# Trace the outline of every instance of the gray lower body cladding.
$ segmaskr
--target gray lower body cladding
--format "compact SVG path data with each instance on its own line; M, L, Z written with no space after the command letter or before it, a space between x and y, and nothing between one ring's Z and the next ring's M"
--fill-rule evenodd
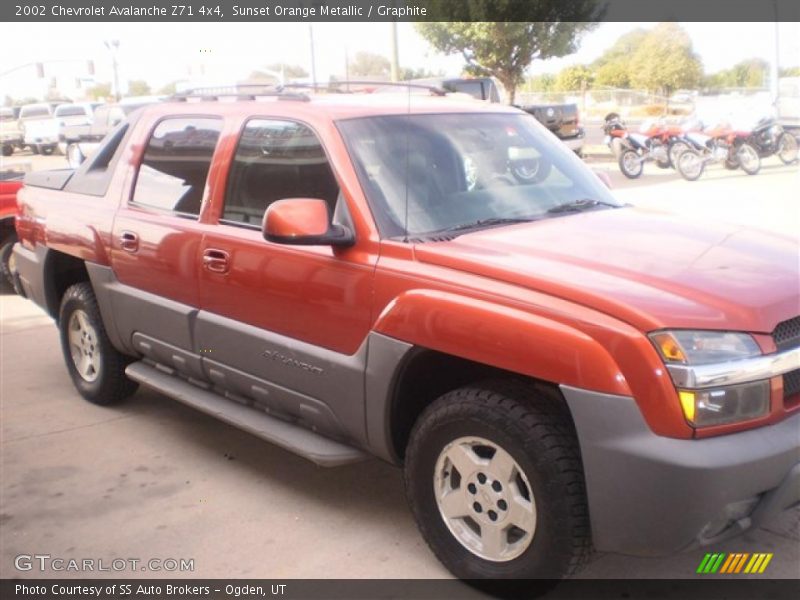
M650 430L633 398L603 394L561 386L577 428L584 466L594 543L598 550L638 555L665 555L721 541L761 522L800 500L800 413L774 425L708 439L682 440L658 436Z

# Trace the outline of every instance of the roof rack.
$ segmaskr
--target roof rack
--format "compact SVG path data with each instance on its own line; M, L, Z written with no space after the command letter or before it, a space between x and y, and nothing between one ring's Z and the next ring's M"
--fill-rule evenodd
M185 102L192 98L215 101L223 97L228 97L240 100L254 100L258 97L272 96L288 100L308 101L311 99L305 94L288 92L284 91L285 86L270 84L232 84L232 85L197 87L174 93L169 99L174 101Z
M169 99L173 101L185 102L192 98L203 100L216 101L223 97L234 98L238 100L254 100L258 97L275 97L286 100L307 101L311 100L307 94L294 92L290 90L308 90L312 92L343 93L355 93L349 87L364 86L395 87L424 90L436 96L444 96L448 92L440 87L418 83L398 82L371 80L336 80L325 83L249 84L237 84L217 86L195 87L173 94ZM342 86L347 86L346 90L342 90Z

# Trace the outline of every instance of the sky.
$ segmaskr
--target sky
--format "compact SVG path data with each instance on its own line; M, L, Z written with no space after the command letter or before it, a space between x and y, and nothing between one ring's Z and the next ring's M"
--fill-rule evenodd
M73 24L37 23L13 28L4 24L3 40L7 49L0 64L0 96L19 97L36 94L44 85L43 80L37 80L35 67L22 65L43 61L47 78L53 75L71 79L87 74L87 60L94 60L96 81L112 81L112 58L103 41L113 39L119 40L118 61L123 90L127 80L144 79L155 89L175 80L204 78L205 85L230 83L230 78L242 78L259 67L278 62L297 64L311 72L310 31L313 26L317 80L326 82L330 75L344 75L345 53L352 55L363 50L390 56L390 23L264 23L77 23ZM708 72L716 72L749 57L761 57L771 61L775 54L775 36L777 28L781 66L800 65L800 23L738 23L683 23ZM580 49L569 57L533 62L529 74L556 72L567 65L590 62L602 54L619 36L636 27L652 27L655 23L604 23L583 37ZM400 65L404 67L422 67L452 75L459 74L464 63L460 56L444 56L431 49L410 23L398 23Z

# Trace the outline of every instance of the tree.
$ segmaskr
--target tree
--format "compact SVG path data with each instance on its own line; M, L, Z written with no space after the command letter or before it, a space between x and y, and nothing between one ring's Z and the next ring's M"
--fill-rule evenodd
M400 68L400 80L403 81L423 79L429 79L443 77L444 73L441 71L436 72L428 70L429 69L423 67L421 68Z
M631 84L631 70L630 63L633 56L649 34L647 30L638 28L623 35L591 65L595 75L594 83L597 85L618 88L629 88Z
M507 90L509 103L514 103L517 86L523 82L526 70L533 60L564 56L576 52L582 34L596 27L596 20L602 11L598 9L595 0L574 0L568 3L561 0L538 0L534 3L529 0L476 0L469 2L438 3L433 18L439 22L416 23L417 30L435 49L446 54L461 54L465 60L467 72L473 75L496 77ZM471 19L476 22L464 22Z
M86 89L87 96L88 96L96 100L105 100L109 97L112 96L111 85L110 83L99 83L91 87Z
M585 65L573 65L562 70L555 79L553 89L556 91L571 91L580 90L592 83L594 76L591 69Z
M550 92L554 90L556 78L553 74L547 73L532 77L527 81L527 90L534 92Z
M650 31L638 47L630 61L630 76L632 85L669 96L672 91L682 88L694 88L700 83L702 74L702 64L693 50L691 40L686 32L677 23L660 23Z
M630 88L630 76L627 61L618 60L607 63L598 68L595 73L594 83L599 86L603 86L617 88Z
M704 81L705 86L712 89L726 88L730 87L757 88L764 86L766 79L767 81L770 65L764 60L760 58L752 58L740 62L729 69L723 70L706 77Z
M795 67L783 68L780 69L780 77L796 77L800 76L800 66L793 66Z
M267 70L277 73L283 73L285 79L288 80L308 77L308 72L302 67L298 65L294 65L283 63L274 63L266 66Z
M142 80L130 80L128 83L128 96L147 96L151 94L151 89L149 85L146 81Z
M175 94L177 90L177 81L173 81L161 87L158 91L158 95L170 96Z
M349 63L349 71L350 75L360 77L369 76L381 78L386 77L390 74L391 66L390 61L384 56L364 51L359 51Z

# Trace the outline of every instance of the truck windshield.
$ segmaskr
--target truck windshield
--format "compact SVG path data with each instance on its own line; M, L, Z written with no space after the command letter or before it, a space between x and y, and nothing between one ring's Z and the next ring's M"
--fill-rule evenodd
M339 125L382 236L420 240L451 236L472 230L524 221L565 216L584 210L621 206L597 177L571 152L529 115L502 113L432 114L368 117L341 121Z

